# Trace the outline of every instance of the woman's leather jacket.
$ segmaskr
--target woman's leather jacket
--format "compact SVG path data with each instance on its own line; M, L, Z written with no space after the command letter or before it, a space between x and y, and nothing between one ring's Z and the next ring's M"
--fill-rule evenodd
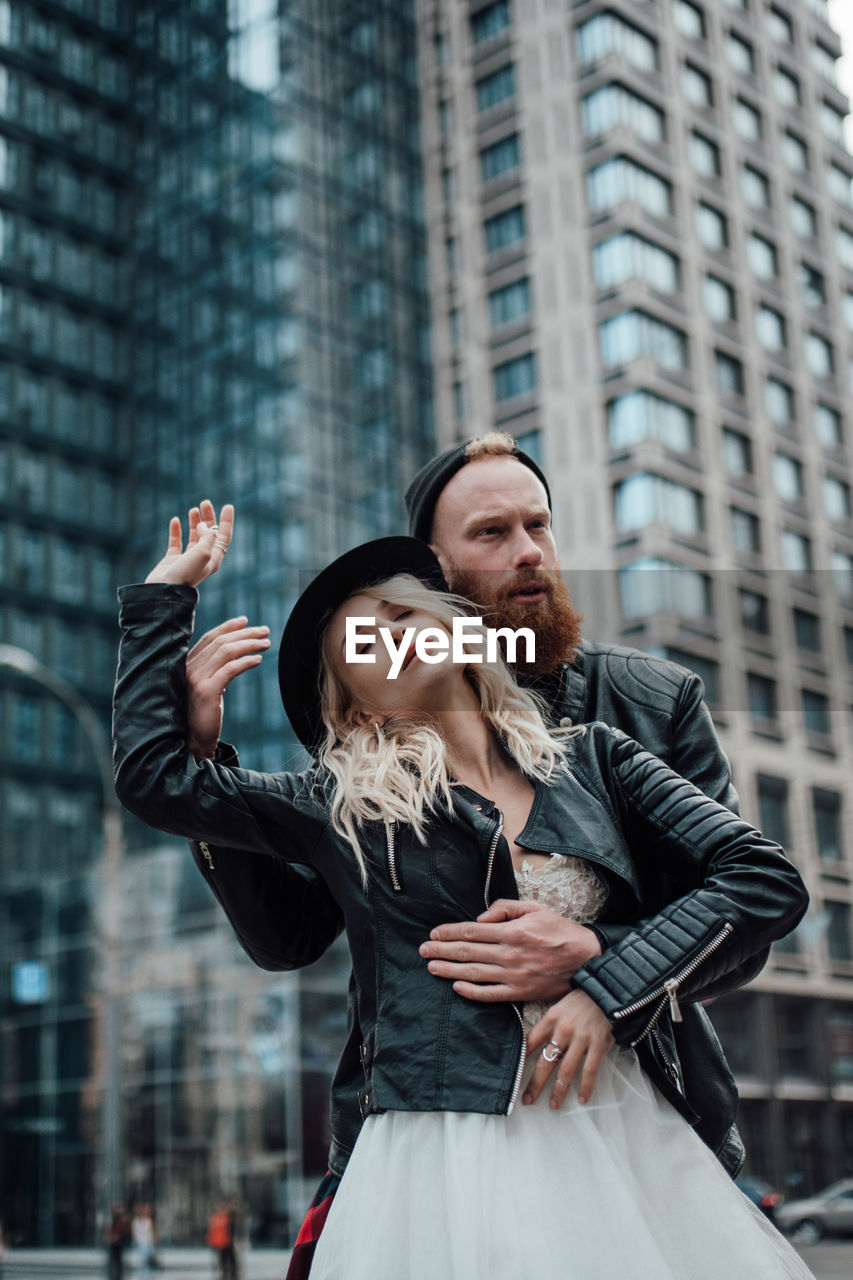
M333 830L317 773L268 775L194 760L186 749L185 662L197 593L192 588L154 584L122 589L122 636L114 713L116 789L121 801L140 818L173 834L256 850L318 871L343 918L352 956L364 1086L359 1096L362 1114L384 1109L507 1112L515 1101L523 1065L524 1041L520 1012L513 1005L467 1001L423 965L417 949L436 923L475 917L492 899L518 896L500 812L465 786L456 789L453 815L437 815L424 849L405 828L367 826L362 844L369 870L366 889L350 847ZM677 1019L702 1017L690 1004L799 922L808 904L804 885L782 850L618 731L595 723L570 739L567 764L551 785L537 784L531 814L518 840L533 851L576 855L592 862L610 890L599 924L637 925L578 972L574 981L604 1009L618 1043L637 1046L659 1086L692 1122L696 1120L679 1091L678 1068L669 1060ZM664 881L679 885L680 897L663 904L657 898Z

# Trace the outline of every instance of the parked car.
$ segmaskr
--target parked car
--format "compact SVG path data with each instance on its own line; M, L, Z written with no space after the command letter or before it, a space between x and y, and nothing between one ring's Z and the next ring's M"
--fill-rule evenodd
M769 1183L759 1177L751 1175L744 1175L736 1178L736 1184L752 1202L772 1221L776 1222L776 1212L783 1198Z
M776 1224L797 1243L804 1244L816 1243L825 1235L853 1235L853 1178L844 1178L811 1197L789 1201L776 1210Z

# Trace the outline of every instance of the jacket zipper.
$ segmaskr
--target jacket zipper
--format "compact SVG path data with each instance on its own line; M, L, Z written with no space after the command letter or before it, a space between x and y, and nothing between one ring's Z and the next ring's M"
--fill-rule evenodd
M211 871L215 869L211 852L209 846L206 842L199 842L199 847Z
M515 1002L510 1003L519 1021L521 1032L521 1051L512 1090L510 1099L505 1114L511 1114L516 1103L523 1074L527 1053L526 1036L522 1011ZM502 832L504 819L500 810L496 810L497 816L497 823L491 839L484 890L484 898L487 910L490 905L490 886L495 855Z
M386 823L385 827L386 835L386 847L388 867L391 881L394 892L398 893L402 892L402 888L397 869L396 856L393 828L396 819L389 819Z
M643 1031L631 1044L633 1048L651 1032L668 1005L672 1022L682 1022L682 1017L677 997L678 989L683 982L692 975L699 966L717 950L733 932L733 926L727 922L719 933L676 975L628 1006L613 1013L613 1019L621 1019L629 1016L657 1000L661 1001Z
M670 1077L679 1093L685 1095L680 1071L676 1062L668 1058L665 1046L658 1030L654 1028L650 1033L651 1038L656 1046L665 1071Z

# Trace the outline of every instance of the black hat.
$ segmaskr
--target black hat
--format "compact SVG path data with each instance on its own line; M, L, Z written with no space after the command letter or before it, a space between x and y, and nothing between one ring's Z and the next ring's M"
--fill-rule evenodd
M469 440L457 445L430 460L414 477L405 493L405 501L409 517L409 528L412 536L428 541L430 537L435 506L442 491L449 481L469 460L466 456L466 450L473 441ZM486 456L512 456L533 471L545 488L550 510L551 496L546 477L534 459L514 444L512 455L481 455Z
M324 736L319 685L321 662L321 635L329 610L335 609L358 590L382 581L398 573L410 573L438 592L449 590L438 560L425 541L405 536L390 536L359 545L340 556L317 575L299 597L285 625L279 653L278 670L281 695L285 710L296 735L310 752L315 753Z

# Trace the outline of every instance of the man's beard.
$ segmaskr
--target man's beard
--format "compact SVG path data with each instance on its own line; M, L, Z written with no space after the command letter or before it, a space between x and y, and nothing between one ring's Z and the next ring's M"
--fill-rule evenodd
M514 631L524 626L532 629L535 636L535 663L517 663L516 669L519 674L546 673L554 671L572 659L581 639L581 615L575 611L568 589L559 570L552 573L541 570L524 570L507 583L496 585L497 573L492 571L462 570L452 569L450 586L454 593L469 598L481 611L485 625L494 628L509 628ZM515 603L509 598L514 591L533 582L538 583L548 596L539 604ZM518 650L524 652L523 643Z

